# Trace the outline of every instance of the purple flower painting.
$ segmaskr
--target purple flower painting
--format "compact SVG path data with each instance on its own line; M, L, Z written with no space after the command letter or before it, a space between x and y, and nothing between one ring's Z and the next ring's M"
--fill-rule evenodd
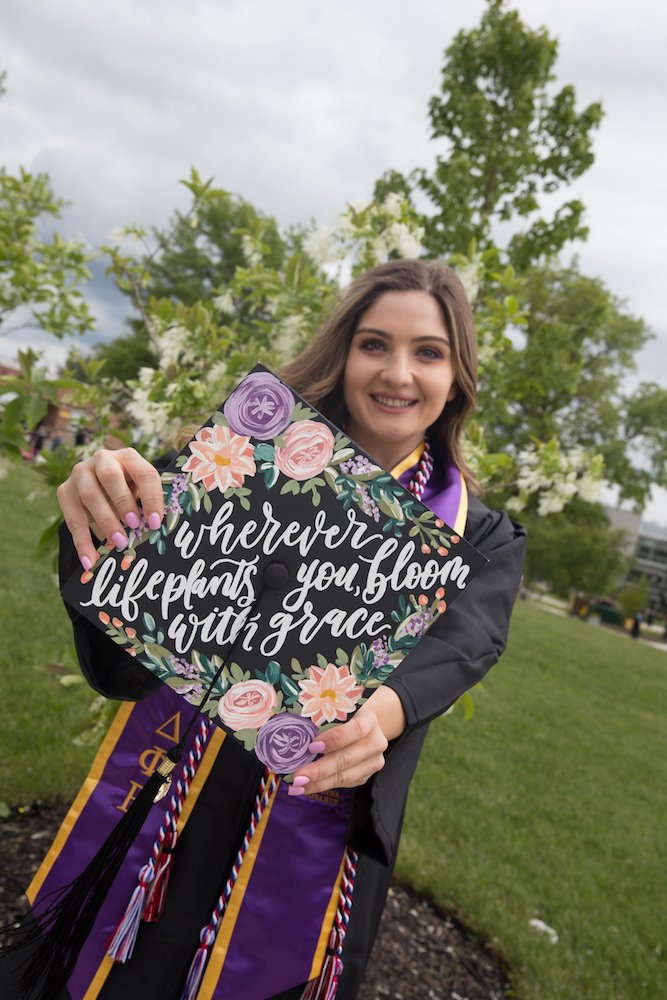
M312 721L288 711L273 716L259 728L255 748L256 755L265 765L278 773L285 774L314 759L315 755L308 750L309 745L319 734L318 726Z
M268 440L280 434L289 424L295 401L291 391L277 378L269 373L258 372L249 374L238 387L230 394L223 407L223 413L231 429L239 435L252 436L260 440Z

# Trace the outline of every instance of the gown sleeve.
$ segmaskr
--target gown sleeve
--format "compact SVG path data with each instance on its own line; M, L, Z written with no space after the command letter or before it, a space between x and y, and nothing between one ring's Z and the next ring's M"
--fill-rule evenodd
M472 498L465 538L490 560L452 606L431 628L385 683L400 697L407 720L406 731L387 748L385 767L355 793L351 832L351 844L384 864L392 865L395 858L407 792L427 730L427 723L444 712L467 690L480 681L500 656L506 645L511 611L520 585L526 537L524 529L504 513L490 510L476 498Z

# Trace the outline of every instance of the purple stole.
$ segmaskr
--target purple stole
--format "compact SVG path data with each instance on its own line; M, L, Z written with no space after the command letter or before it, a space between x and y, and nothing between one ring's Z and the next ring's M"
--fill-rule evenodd
M287 786L279 779L258 821L240 866L234 873L234 884L208 955L196 1000L261 1000L319 977L338 903L345 856L350 794L344 788L319 796L287 797ZM87 776L27 894L39 920L39 904L47 894L69 882L93 856L109 830L166 753L179 740L183 700L165 685L142 702L122 704ZM95 1000L115 963L105 952L137 884L137 874L147 860L165 814L165 800L155 804L104 904L67 986L72 1000ZM459 534L464 534L468 494L462 474L449 462L434 468L422 500ZM179 832L184 828L226 736L215 727L203 750L178 821ZM393 475L407 488L423 451L422 445L393 470ZM195 749L195 726L186 752Z

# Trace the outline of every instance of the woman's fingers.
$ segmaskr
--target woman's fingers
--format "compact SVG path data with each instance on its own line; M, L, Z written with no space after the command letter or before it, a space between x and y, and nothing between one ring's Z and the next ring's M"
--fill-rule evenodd
M71 534L74 545L84 570L89 570L97 558L97 552L92 539L88 514L81 502L76 490L69 479L59 486L57 492L57 497L66 524Z
M326 731L312 746L321 749L322 758L299 769L289 794L296 795L305 793L312 794L338 787L354 787L363 783L384 766L384 752L387 748L388 742L381 729L376 716L371 710L366 711L362 709L348 722Z
M126 473L125 480L126 493L122 492L118 499L120 504L117 508L127 522L127 513L138 514L134 493L140 502L147 522L153 530L159 526L164 515L164 502L161 478L156 469L134 449L128 448L113 453L121 463ZM129 523L130 528L136 526ZM128 481L134 488L128 486Z
M91 458L76 465L67 481L60 486L57 493L59 503L84 569L88 569L96 560L97 554L91 533L91 524L96 536L121 549L127 545L126 527L137 528L141 522L141 513L137 501L141 501L146 521L152 529L159 527L164 513L162 486L159 473L133 449L128 448L117 451L99 450Z

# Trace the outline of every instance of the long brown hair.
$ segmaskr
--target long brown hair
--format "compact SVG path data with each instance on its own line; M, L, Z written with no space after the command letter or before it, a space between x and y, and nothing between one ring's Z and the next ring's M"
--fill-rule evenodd
M479 485L464 459L462 441L464 424L475 406L477 366L477 343L473 317L464 288L453 270L439 261L427 260L394 260L376 266L355 279L344 293L338 305L310 343L294 360L282 367L279 375L312 405L338 426L344 426L349 416L343 396L343 375L351 340L362 316L379 296L390 291L425 291L437 301L451 341L452 361L457 392L428 430L429 439L436 453L442 448L446 449L472 489L479 492Z

